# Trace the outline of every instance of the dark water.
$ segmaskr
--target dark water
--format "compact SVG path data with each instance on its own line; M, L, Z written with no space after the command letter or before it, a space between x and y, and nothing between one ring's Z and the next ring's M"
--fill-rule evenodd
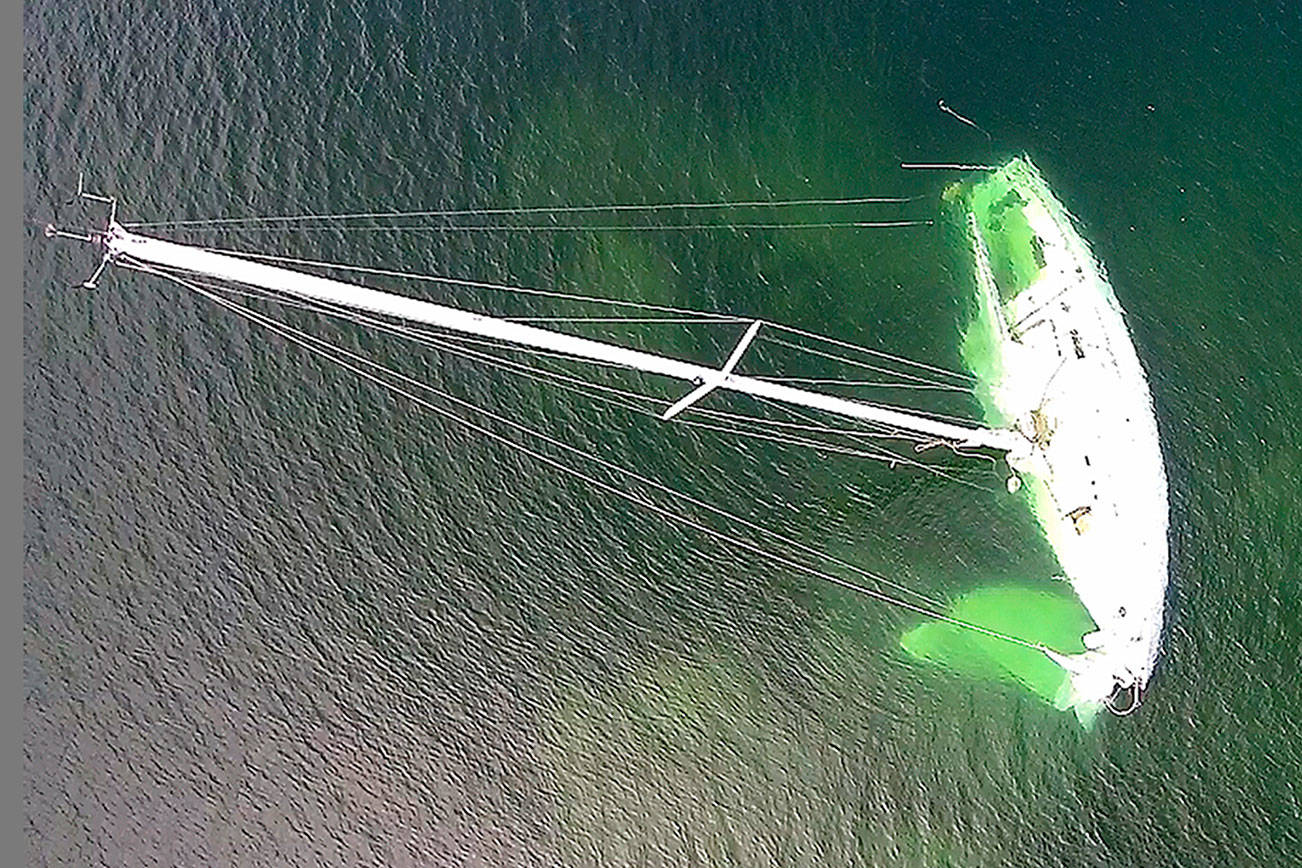
M944 176L898 171L900 160L992 160L1023 149L1038 163L1108 267L1151 378L1172 488L1172 586L1164 655L1141 713L1088 731L1025 692L915 665L897 647L908 616L771 566L599 494L264 334L169 284L118 271L95 293L66 289L94 266L90 251L27 234L25 268L25 836L34 864L467 864L1278 865L1302 856L1302 611L1301 241L1297 192L1302 170L1302 27L1297 4L913 3L665 3L31 4L25 9L25 218L46 221L78 172L122 198L127 219L558 203L906 194L909 216L934 216ZM941 230L544 235L513 233L177 235L191 240L736 311L955 366L964 286L953 246ZM317 327L425 378L925 591L944 595L989 579L1040 577L1053 567L1028 521L1003 498L863 462L634 423L467 364L413 359L365 334ZM734 336L725 329L678 352L717 360ZM937 111L938 98L979 122L988 137ZM466 305L503 300L438 290Z

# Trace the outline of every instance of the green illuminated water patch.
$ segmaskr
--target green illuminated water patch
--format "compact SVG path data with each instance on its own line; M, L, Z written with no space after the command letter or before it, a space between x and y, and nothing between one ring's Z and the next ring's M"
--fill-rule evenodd
M1066 709L1068 678L1066 671L1039 651L947 622L929 621L910 630L901 638L902 647L915 658L942 666L956 673L977 679L1017 683L1058 708ZM1069 654L1085 651L1081 636L1096 629L1093 621L1069 585L1061 580L1034 584L1013 583L982 587L962 596L947 609L948 616Z
M975 207L972 200L974 184L956 183L949 186L942 195L943 212L952 238L962 250L961 258L954 266L967 272L975 291L970 299L966 323L962 331L960 354L965 365L977 378L973 388L983 413L984 422L993 426L1005 426L1010 424L995 399L994 389L1004 378L1003 350L997 318L1001 316L998 298L986 298L987 292L979 283L976 272L974 244L978 243L971 235L968 220L969 211ZM988 184L976 185L984 190Z
M978 377L973 389L983 412L983 417L987 424L998 426L1008 425L1010 421L999 408L994 396L995 385L1001 382L1004 377L1002 348L995 316L999 315L979 298L973 299L973 309L968 323L963 332L960 353L965 365Z
M1027 202L1007 180L1004 172L998 172L972 188L971 203L989 252L992 272L999 290L1001 301L1007 302L1033 282L1045 264L1041 242L1031 229L1023 210Z

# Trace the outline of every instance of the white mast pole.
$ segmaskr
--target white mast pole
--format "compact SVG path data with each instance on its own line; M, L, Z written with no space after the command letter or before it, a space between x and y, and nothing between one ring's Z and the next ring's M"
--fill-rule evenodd
M104 240L110 258L123 257L138 261L402 319L662 375L696 384L693 402L715 387L930 435L963 446L987 447L1009 452L1025 445L1022 437L1012 430L971 427L943 422L913 414L731 373L743 346L753 337L757 324L753 325L724 370L716 369L588 339L490 317L411 298L136 234L113 221ZM676 414L692 402L685 399L671 407Z

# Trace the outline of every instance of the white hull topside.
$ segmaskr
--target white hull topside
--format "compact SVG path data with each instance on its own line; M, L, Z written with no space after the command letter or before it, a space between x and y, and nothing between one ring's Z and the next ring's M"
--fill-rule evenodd
M1020 210L1038 243L1037 272L1016 292L1005 286L1002 301L991 264L987 233L975 209L968 211L981 297L996 324L1000 373L991 385L996 408L1036 442L1030 454L1010 454L1010 465L1027 479L1033 510L1069 582L1099 628L1085 638L1085 655L1053 655L1071 674L1072 704L1107 702L1118 688L1134 688L1136 702L1152 673L1159 647L1168 574L1168 494L1154 411L1146 379L1118 303L1102 267L1076 231L1071 217L1027 159L1015 159L993 174L992 180L1015 191L1010 207Z

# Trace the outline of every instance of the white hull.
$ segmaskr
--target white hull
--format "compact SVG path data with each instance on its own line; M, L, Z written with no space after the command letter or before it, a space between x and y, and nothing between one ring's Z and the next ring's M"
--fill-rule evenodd
M1054 657L1071 672L1072 706L1108 702L1118 688L1133 689L1135 702L1152 673L1159 647L1168 570L1168 511L1167 488L1151 395L1120 307L1102 268L1076 231L1072 219L1028 160L1016 159L991 175L992 183L1009 187L1017 198L1004 198L1005 210L968 211L981 297L996 324L1000 374L991 385L996 408L1037 443L1030 453L1010 456L1010 463L1025 479L1032 507L1069 582L1100 629L1084 638L1088 653ZM1020 211L1038 243L1034 265L1014 282L1005 268L1002 301L989 242L999 246L996 255L1009 256L1010 237L993 238L1009 211Z

